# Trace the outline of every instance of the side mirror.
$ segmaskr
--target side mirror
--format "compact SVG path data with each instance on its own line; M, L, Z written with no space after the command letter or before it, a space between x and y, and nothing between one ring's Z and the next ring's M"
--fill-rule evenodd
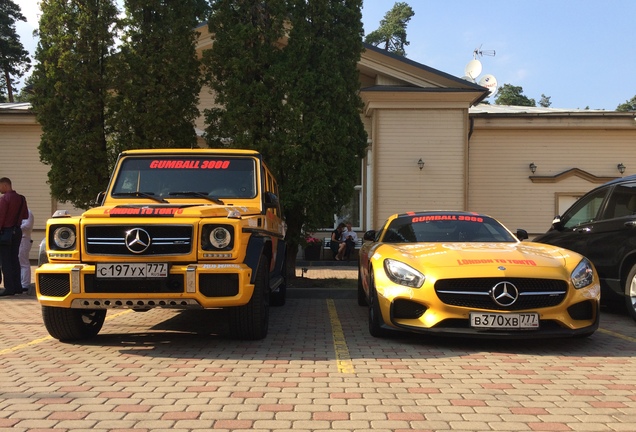
M520 242L529 238L527 231L523 229L517 229L516 236L517 237Z
M376 233L376 231L374 230L369 230L364 233L363 238L364 241L375 241Z
M552 229L557 230L559 231L563 229L563 224L559 215L558 215L553 219L552 224Z
M102 191L103 192L99 192L96 198L96 204L99 206L103 205L104 199L105 199L106 193Z
M269 208L277 208L279 204L279 200L277 196L274 193L270 192L266 192L264 195L264 206L266 209Z

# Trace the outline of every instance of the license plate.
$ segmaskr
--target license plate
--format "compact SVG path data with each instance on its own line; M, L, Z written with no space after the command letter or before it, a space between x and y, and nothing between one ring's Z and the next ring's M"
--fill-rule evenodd
M168 263L101 263L96 264L96 278L131 279L168 278Z
M499 313L492 313L474 312L470 314L470 321L471 327L478 328L501 329L539 329L539 315L536 313L509 313L505 314Z

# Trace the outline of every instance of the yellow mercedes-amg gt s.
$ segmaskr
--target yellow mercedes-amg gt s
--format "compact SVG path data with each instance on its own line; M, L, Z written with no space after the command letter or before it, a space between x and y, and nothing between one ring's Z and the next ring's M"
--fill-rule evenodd
M520 230L514 235L499 222L489 216L468 212L436 211L398 214L390 216L379 231L368 231L364 236L365 241L360 251L358 282L358 304L368 306L369 332L376 337L386 336L393 330L436 334L499 338L514 338L588 336L594 333L599 324L600 285L597 273L591 262L580 254L559 247L523 241L528 238L527 232Z

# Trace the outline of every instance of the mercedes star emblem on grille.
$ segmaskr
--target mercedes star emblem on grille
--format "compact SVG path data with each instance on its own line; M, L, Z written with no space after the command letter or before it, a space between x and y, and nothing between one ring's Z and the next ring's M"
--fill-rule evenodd
M134 228L126 232L125 240L125 244L128 250L133 253L138 254L145 252L149 247L151 243L151 238L148 232L141 228Z
M490 295L494 302L501 306L505 307L510 306L516 302L519 296L519 292L516 286L510 282L504 281L505 282L500 282L493 286L490 291Z

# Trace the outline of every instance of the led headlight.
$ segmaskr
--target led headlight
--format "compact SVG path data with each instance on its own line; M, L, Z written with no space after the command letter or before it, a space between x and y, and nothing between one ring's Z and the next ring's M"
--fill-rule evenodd
M384 262L384 269L387 276L392 282L409 287L418 288L422 286L425 280L425 276L414 268L402 262L390 259L386 259Z
M76 239L76 235L74 229L70 227L66 226L62 226L54 229L53 236L53 241L58 248L63 249L68 249L72 248L75 244Z
M587 258L584 258L576 267L572 273L570 277L573 284L576 289L584 288L592 283L594 274L593 266Z

